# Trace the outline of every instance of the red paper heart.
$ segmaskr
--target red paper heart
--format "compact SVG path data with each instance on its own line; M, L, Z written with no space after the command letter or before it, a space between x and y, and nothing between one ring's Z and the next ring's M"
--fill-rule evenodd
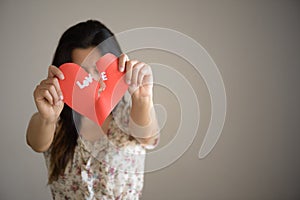
M128 86L125 82L124 74L118 70L118 58L112 54L108 53L101 57L96 63L97 70L101 74L103 71L106 74L107 80L104 80L105 86L106 84L105 90L101 92L100 96L98 96L98 90L100 89L100 85L99 81L94 80L83 68L78 65L74 63L65 63L59 67L65 76L65 80L58 80L64 97L64 102L70 107L74 110L92 120L101 126L103 122L123 96L128 88Z

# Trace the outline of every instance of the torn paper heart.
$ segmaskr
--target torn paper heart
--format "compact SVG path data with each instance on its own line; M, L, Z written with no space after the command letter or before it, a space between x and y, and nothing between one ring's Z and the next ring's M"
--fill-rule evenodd
M128 88L128 86L125 82L125 74L118 70L118 58L112 54L108 53L103 56L96 62L96 66L99 73L105 85L105 90L101 89L101 85L100 82L93 79L92 75L87 73L83 68L78 65L74 63L65 63L58 68L63 72L65 79L63 80L58 80L64 97L64 102L70 107L82 115L87 117L95 122L101 126L104 121L113 109L124 95ZM99 96L99 91L102 93Z

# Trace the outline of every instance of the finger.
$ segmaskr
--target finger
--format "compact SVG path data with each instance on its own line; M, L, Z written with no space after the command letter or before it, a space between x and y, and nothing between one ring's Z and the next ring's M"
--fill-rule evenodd
M126 54L123 53L119 58L119 70L120 72L124 72L125 68L125 66L126 62L130 59L129 58Z
M146 63L140 62L139 62L137 63L133 66L131 81L131 85L136 86L138 86L138 82L137 84L139 73L141 69L145 64Z
M59 100L63 100L63 94L60 87L58 79L56 77L54 78L49 78L44 81L42 85L45 84L49 85L53 85L55 88L57 94L59 98Z
M153 86L153 77L149 75L145 75L143 79L143 83L142 81L143 86Z
M60 99L59 95L58 94L54 85L49 85L49 89L48 90L51 95L53 100L53 104L56 105L57 105Z
M64 75L60 69L52 65L50 67L49 65L48 72L48 78L58 77L61 81L62 80L64 79Z
M131 60L127 61L125 65L126 69L126 80L127 84L131 84L132 71L134 64L135 64L139 61L134 60Z
M34 99L37 100L45 98L40 94L40 87L42 86L38 85L37 85L33 93Z
M152 85L153 87L153 73L151 67L149 65L145 65L147 66L147 70L143 79L143 84L146 85Z
M54 85L50 84L42 86L41 87L42 90L47 90L51 96L52 100L52 104L53 104L57 105L60 99L59 100L59 95L58 95Z
M43 100L49 101L47 102L52 105L53 105L53 99L50 93L47 89L41 88L37 90L40 90L38 91L39 95L40 96L36 97L36 101Z
M139 70L138 81L137 79L137 84L140 85L143 83L144 77L147 73L149 71L147 65L145 65Z

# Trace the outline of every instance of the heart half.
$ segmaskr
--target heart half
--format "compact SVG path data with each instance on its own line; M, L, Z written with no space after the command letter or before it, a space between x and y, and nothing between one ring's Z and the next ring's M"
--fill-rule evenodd
M105 90L98 94L100 87L99 81L94 80L91 75L86 72L83 68L78 65L74 63L66 63L60 66L59 68L63 73L66 79L62 80L58 80L64 97L64 102L70 107L82 115L87 117L101 126L106 118L124 95L128 88L128 86L125 81L125 73L118 71L118 58L112 54L108 53L103 56L96 62L96 66L99 73L104 73L106 76L106 80L104 80L105 86L106 84Z

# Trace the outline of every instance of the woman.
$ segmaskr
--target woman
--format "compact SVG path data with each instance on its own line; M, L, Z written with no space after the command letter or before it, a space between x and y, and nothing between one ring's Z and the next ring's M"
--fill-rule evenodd
M47 78L41 81L34 91L34 99L38 112L33 115L29 123L26 136L28 145L35 151L44 153L49 175L49 184L54 199L136 199L140 197L143 185L143 176L145 149L154 148L157 144L159 139L158 128L153 110L152 92L153 80L151 68L147 64L134 60L130 60L126 54L122 54L119 46L112 32L100 22L92 20L80 23L70 28L62 35L55 53L52 64L49 68ZM128 92L131 96L131 101L126 100L125 95L100 127L87 118L78 114L63 102L63 98L58 79L64 80L64 74L57 68L64 63L71 62L78 64L87 63L85 59L95 49L96 49L100 56L110 52L119 58L119 70L125 73L126 81L129 86ZM94 76L93 77L103 83L98 74L90 63L83 68ZM104 41L107 45L98 45ZM93 58L94 62L98 60Z

